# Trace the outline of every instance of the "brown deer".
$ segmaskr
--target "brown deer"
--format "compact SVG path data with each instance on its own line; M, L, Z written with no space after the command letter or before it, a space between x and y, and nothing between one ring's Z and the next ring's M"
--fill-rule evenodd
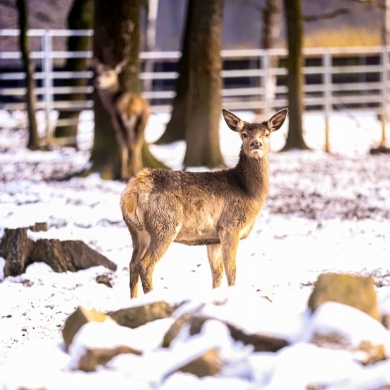
M94 57L93 62L95 72L94 85L98 92L101 101L105 109L110 116L115 133L117 141L120 147L121 167L121 179L128 179L134 174L142 169L142 147L144 140L145 129L150 115L150 108L148 102L140 96L136 94L122 91L120 87L118 75L122 72L127 60L122 61L113 68L102 63Z
M276 113L267 121L260 123L250 123L243 120L228 110L222 109L223 115L229 129L239 133L242 143L238 164L234 168L219 171L197 172L171 171L160 169L144 169L131 179L121 195L120 203L123 217L132 237L133 251L130 266L130 293L132 298L137 297L138 283L140 277L144 293L152 290L152 275L155 266L173 241L189 245L206 245L212 276L212 288L220 286L224 268L228 285L234 285L236 274L236 253L239 241L248 236L265 201L269 186L269 166L268 159L270 134L282 127L289 109L284 109Z

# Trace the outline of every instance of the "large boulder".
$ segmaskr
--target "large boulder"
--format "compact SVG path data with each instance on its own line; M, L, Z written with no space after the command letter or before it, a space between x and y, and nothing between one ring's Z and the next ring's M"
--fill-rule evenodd
M377 302L377 298L373 279L369 277L347 274L326 273L319 275L314 289L309 299L308 304L311 311L315 312L319 306L326 302L331 301L340 303L354 307L366 313L375 319L380 321L380 316Z
M72 342L74 337L83 325L89 322L95 321L96 322L101 322L106 321L108 317L103 313L99 312L95 310L89 310L82 307L78 307L66 320L62 332L63 337L66 348L68 349Z
M114 312L108 312L107 314L120 325L125 326L131 328L136 328L147 323L158 319L169 318L174 311L178 306L169 304L163 301L159 301L150 304L122 309Z
M100 348L95 348L87 349L84 353L80 358L78 364L77 369L87 372L91 372L95 371L100 366L104 366L112 359L117 356L121 354L125 354L129 353L137 355L141 355L141 352L137 350L127 346L114 346L111 348L104 349Z
M212 348L201 356L195 358L181 367L176 370L176 371L193 374L198 377L214 376L221 372L223 367L223 363L219 353L216 348Z
M319 306L310 319L302 337L302 341L309 342L323 348L346 350L350 351L353 355L355 360L365 365L370 364L387 359L390 355L390 334L382 324L365 313L351 306L333 302L326 302Z
M176 320L165 335L163 341L162 346L168 348L183 328L185 325L189 330L189 334L193 336L200 333L206 321L211 320L219 321L225 324L230 332L230 336L236 341L243 343L245 345L251 345L256 352L275 352L289 345L289 342L285 339L266 334L258 333L250 333L246 330L242 329L236 325L231 324L227 321L222 321L214 318L201 315L187 313L176 319Z

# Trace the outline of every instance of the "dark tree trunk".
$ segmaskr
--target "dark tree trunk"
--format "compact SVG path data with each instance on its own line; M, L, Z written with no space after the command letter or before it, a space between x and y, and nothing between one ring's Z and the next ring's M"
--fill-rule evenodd
M280 36L282 20L281 21L282 9L282 0L266 0L266 4L265 8L263 12L262 43L261 47L264 49L269 49L274 48L276 43Z
M261 49L272 49L276 47L277 42L280 37L282 22L282 0L266 0L266 4L262 14L262 26ZM262 114L267 117L271 115L270 110L272 107L272 103L275 99L277 80L277 76L269 74L267 78L264 81L263 85L266 90L266 104L265 109L261 109L257 110L257 113ZM268 64L269 68L277 68L280 59L276 56L269 56L269 62Z
M185 30L182 42L182 54L178 64L178 71L179 75L176 84L176 95L173 102L173 107L170 118L165 131L161 137L156 143L159 144L166 144L178 141L185 140L186 130L188 126L189 112L189 103L190 99L189 90L190 60L189 62L191 42L190 38L193 27L193 9L195 5L195 0L189 0L188 5L187 16L185 26Z
M39 140L36 117L35 115L36 109L35 83L33 78L34 70L34 65L29 56L29 43L27 34L28 24L27 18L28 12L26 0L17 0L18 18L20 32L19 39L19 43L22 56L23 64L26 80L26 106L28 118L28 142L27 147L32 150L36 150L39 149Z
M93 14L94 0L74 0L73 4L67 18L67 22L69 30L86 29L93 29ZM55 137L60 138L69 138L74 141L66 144L74 144L77 134L77 123L79 118L80 108L74 110L60 111L59 116L60 121L64 120L74 122L74 124L65 125L56 127L55 132ZM67 50L73 52L89 50L90 37L84 36L70 36L67 42ZM68 58L63 70L72 72L85 71L87 68L87 58ZM59 97L74 102L82 102L86 98L84 93L76 92ZM85 87L87 84L87 78L80 78L76 79L71 79L67 80L67 86L72 87Z
M141 94L141 85L139 77L140 67L139 59L140 41L140 16L142 0L123 1L117 0L108 1L102 0L95 0L93 52L95 57L101 62L113 67L126 58L127 64L120 76L121 90L138 94ZM94 99L95 131L93 148L91 153L92 171L99 172L104 179L113 180L121 180L120 157L119 145L116 139L110 116L105 110L96 93ZM146 143L144 143L142 153L144 166L155 167L165 167L159 161L152 156Z
M303 128L302 124L303 108L303 56L302 52L303 42L303 20L301 0L284 0L285 16L286 20L287 32L288 56L287 61L288 75L287 80L289 108L289 124L287 140L283 150L300 149L308 149L303 137Z
M221 113L221 96L222 82L221 75L222 63L220 54L222 41L222 24L224 0L204 0L200 1L189 1L191 26L188 42L192 43L188 49L189 62L188 93L189 97L186 126L186 139L187 147L184 162L184 166L206 166L211 168L224 165L219 145L219 132Z
M135 26L135 22L130 19L131 9L133 7L139 10L140 1L126 2L115 0L108 2L104 0L95 0L93 50L94 56L102 62L107 64L113 67L127 57L131 61L129 57L130 41L133 46L133 42L136 38L133 34ZM121 179L120 174L120 153L119 148L111 122L110 116L105 110L96 93L94 95L94 106L95 128L94 141L91 154L92 170L100 173L102 178L110 180L115 179ZM127 67L123 72L127 72Z
M159 0L145 0L145 7L147 11L147 17L145 37L145 52L152 52L156 50L156 46L157 21ZM153 72L154 68L155 61L152 59L147 59L144 63L144 72ZM143 87L144 91L153 91L153 79L143 79Z

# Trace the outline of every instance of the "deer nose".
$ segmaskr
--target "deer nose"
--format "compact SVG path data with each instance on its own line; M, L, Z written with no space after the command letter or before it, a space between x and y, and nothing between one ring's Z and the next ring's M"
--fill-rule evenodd
M261 141L253 141L250 143L250 147L254 149L259 149L263 146Z

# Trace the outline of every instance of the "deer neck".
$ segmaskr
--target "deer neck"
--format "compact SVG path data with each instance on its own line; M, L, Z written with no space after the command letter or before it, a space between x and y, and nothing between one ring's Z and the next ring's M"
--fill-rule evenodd
M232 169L232 173L240 183L243 188L248 195L252 196L261 201L263 201L268 193L269 185L269 163L267 155L259 160L248 157L241 148L238 162L235 168Z
M109 88L105 89L98 89L99 96L102 103L107 112L111 114L111 115L115 113L116 102L118 99L120 95L120 91L119 84L115 84L115 85Z

